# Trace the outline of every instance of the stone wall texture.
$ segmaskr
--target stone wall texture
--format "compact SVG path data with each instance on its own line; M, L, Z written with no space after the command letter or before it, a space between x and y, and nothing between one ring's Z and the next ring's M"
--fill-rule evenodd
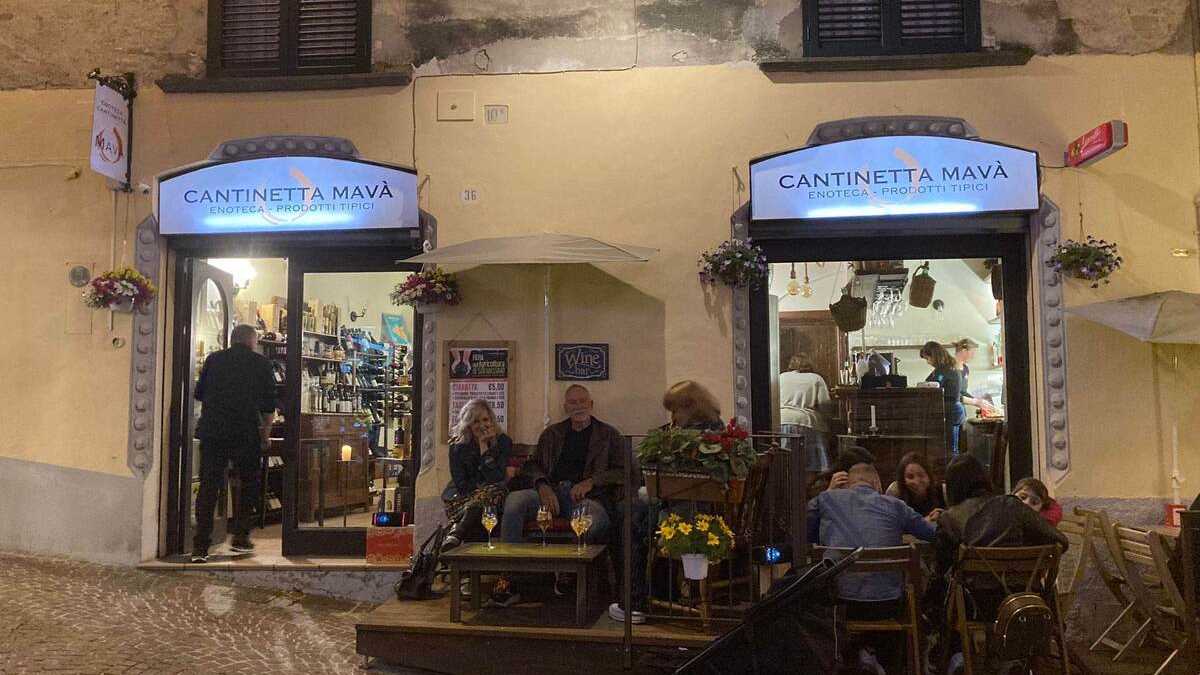
M375 70L387 71L415 66L423 73L535 72L621 68L633 66L707 65L802 54L802 18L799 0L496 0L484 3L467 0L374 0L372 48ZM0 0L0 89L33 88L77 88L86 86L85 74L95 66L107 72L133 71L145 84L168 74L202 75L204 71L207 3L203 0L81 0L49 2L42 0ZM1187 28L1189 0L982 0L985 44L1026 46L1042 54L1099 53L1132 54L1193 48Z

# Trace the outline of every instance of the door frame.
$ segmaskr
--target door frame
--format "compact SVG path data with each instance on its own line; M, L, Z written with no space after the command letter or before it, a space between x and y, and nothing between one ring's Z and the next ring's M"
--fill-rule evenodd
M164 548L157 553L162 556L184 553L189 545L185 540L187 526L181 519L181 473L183 469L178 450L186 432L178 424L184 403L183 386L189 386L185 358L190 356L190 349L180 347L189 343L193 281L189 261L196 258L283 258L288 262L288 288L289 332L293 317L300 322L302 297L292 295L292 276L296 261L331 267L330 271L416 271L421 266L402 261L421 252L421 240L416 232L379 230L370 232L221 235L180 236L167 238L173 275L172 311L166 313L173 323L168 327L171 338L169 381L163 384L170 401L163 429L168 441L162 447L166 498L160 502ZM285 475L283 555L361 555L365 553L365 528L352 528L354 537L342 535L303 537L303 543L288 541L290 503L292 529L296 531L295 522L294 482ZM422 356L419 337L423 328L421 314L415 313L413 350L413 454L419 458L420 434ZM289 333L288 383L299 383L299 343L292 347ZM298 439L299 418L289 414L298 426L285 425L285 453L293 439ZM287 455L284 466L296 466L295 460ZM297 354L296 371L292 371L291 354Z
M302 368L301 351L304 294L303 281L305 273L326 273L416 272L421 270L420 264L402 262L386 251L361 252L351 256L325 249L297 252L288 262L287 294L288 328L286 373L288 388L284 450L285 456L282 539L283 555L366 555L366 527L338 527L300 528L298 520L299 445L301 440L301 399L299 392ZM420 383L423 366L419 348L423 327L422 314L414 312L413 337L413 368L410 378L413 383ZM420 447L421 411L421 388L414 384L412 403L412 448Z
M1005 404L1010 476L1014 479L1034 474L1036 451L1033 442L1034 407L1031 358L1033 346L1030 329L1032 320L1029 292L1030 272L1030 245L1028 232L1007 230L987 233L973 232L928 235L868 233L864 231L842 236L780 237L777 229L775 239L765 232L753 240L763 249L768 263L809 262L840 262L861 260L995 258L1002 261L1004 273L1003 329L1005 333ZM764 288L749 293L749 316L752 420L771 420L769 357L769 330L768 289Z

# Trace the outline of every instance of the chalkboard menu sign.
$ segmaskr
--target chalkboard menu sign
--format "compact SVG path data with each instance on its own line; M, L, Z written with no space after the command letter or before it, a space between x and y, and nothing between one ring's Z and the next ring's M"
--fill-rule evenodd
M587 381L608 380L610 371L609 348L608 343L558 343L555 349L556 371L556 380L565 381Z
M451 434L463 406L472 399L483 399L491 406L497 424L503 429L507 429L511 423L509 399L512 383L512 372L510 368L513 352L513 344L507 341L451 341L447 344L448 350L447 373L449 381L447 389L446 408L447 433Z

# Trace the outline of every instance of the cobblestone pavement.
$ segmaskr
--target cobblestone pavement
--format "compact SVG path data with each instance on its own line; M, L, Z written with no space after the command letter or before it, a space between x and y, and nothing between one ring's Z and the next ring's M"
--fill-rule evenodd
M0 553L0 673L255 673L417 673L374 662L369 672L358 669L362 659L354 654L354 622L374 606L276 591L237 587L197 577L108 566L41 556Z

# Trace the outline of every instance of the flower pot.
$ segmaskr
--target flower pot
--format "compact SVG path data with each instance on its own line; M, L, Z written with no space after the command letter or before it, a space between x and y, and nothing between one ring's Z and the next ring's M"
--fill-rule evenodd
M134 305L132 298L125 298L120 300L116 300L108 304L107 308L112 311L129 313L133 311Z
M441 304L416 303L413 308L417 313L429 315L438 313L441 308Z
M705 474L670 472L660 472L653 468L644 467L645 483L649 497L666 500L683 500L733 504L743 502L745 494L745 480L735 478L730 480L727 486Z
M682 554L681 559L683 564L684 574L687 579L694 580L698 580L705 579L708 575L708 558L703 554Z

